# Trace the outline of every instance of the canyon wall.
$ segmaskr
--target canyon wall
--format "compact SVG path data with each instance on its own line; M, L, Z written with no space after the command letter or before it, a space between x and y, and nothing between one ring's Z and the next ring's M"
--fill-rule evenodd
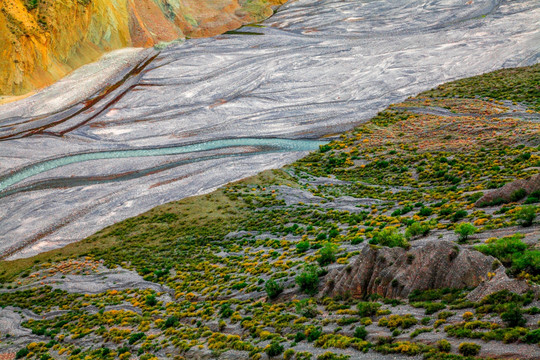
M239 27L244 24L260 21L272 14L272 6L280 4L286 0L65 0L61 1L49 0L0 0L0 95L20 95L51 84L77 67L96 60L105 52L127 46L146 47L186 37L204 37L216 35Z

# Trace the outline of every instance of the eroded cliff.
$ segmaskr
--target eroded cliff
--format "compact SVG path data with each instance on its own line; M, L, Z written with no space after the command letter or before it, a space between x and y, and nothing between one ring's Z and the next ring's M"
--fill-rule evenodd
M282 4L284 0L69 0L61 2L50 0L0 0L0 95L19 95L48 85L79 66L94 61L105 52L127 46L148 47L163 42L169 42L179 38L213 36L239 27L243 24L259 21L272 14L272 6Z

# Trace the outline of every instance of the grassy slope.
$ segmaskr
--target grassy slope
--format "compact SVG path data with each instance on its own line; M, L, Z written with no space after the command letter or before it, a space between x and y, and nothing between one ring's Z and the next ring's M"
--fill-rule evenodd
M509 100L517 102L523 102L529 105L533 111L540 111L540 63L526 68L508 69L503 69L486 74L459 80L442 85L435 89L426 92L421 95L432 97L450 97L455 96L468 98L472 95L499 100Z
M293 348L297 331L310 335L320 325L324 333L312 344L313 349L340 348L366 349L372 345L352 336L352 328L374 321L389 331L397 328L382 321L384 313L372 315L369 321L354 308L356 300L346 299L311 300L298 308L297 301L258 302L264 294L264 284L272 279L294 287L294 279L304 265L320 259L320 247L330 242L339 247L333 260L344 266L356 255L355 245L363 241L380 242L383 228L401 234L415 222L430 230L433 236L455 237L454 230L461 222L473 223L484 238L501 228L509 235L521 231L517 226L524 200L487 208L475 208L474 203L482 193L518 178L526 178L538 173L540 158L540 128L536 123L517 119L500 119L497 114L510 112L535 114L540 66L506 70L448 84L391 107L370 121L285 169L270 171L225 187L213 193L163 205L142 215L113 225L78 243L28 259L0 263L0 276L6 287L37 283L36 279L64 270L67 260L85 257L73 271L93 272L95 260L103 260L109 268L118 265L136 270L147 280L165 284L175 291L176 302L164 306L147 299L153 295L147 290L112 292L90 296L58 293L46 294L40 289L0 295L0 305L17 305L39 312L61 307L72 311L53 320L27 322L26 326L59 342L50 350L43 344L32 350L39 354L49 352L57 357L62 348L69 353L81 346L83 351L74 357L110 358L125 353L155 354L170 345L177 353L196 345L218 353L231 349L248 351L255 358L272 339ZM507 304L526 305L531 299L502 295L483 304L471 304L464 301L465 292L437 293L415 299L416 306L427 307L434 301L442 310L468 308L480 317L485 313L499 314L509 309ZM300 203L286 207L280 197L291 187L312 193L329 202L344 195L382 199L380 205L367 206L354 213ZM533 249L523 250L530 258L502 259L514 274L537 281L540 274L540 259ZM493 330L488 335L497 340L537 342L533 326L519 330L511 326ZM382 343L375 347L382 352L427 353L439 358L445 357L434 348L420 344ZM87 349L86 345L64 343L61 336L81 337L87 335L97 343L110 339L105 345L115 350L108 354ZM124 311L89 314L84 307L90 303L100 308L114 303L129 303L141 309L141 316ZM446 332L448 336L480 337L464 330L455 320ZM475 99L475 95L501 100L507 97L524 104L505 103L487 99ZM302 253L297 250L298 241L308 242L308 250ZM432 331L439 314L425 321ZM411 332L396 317L398 331ZM242 337L233 336L230 329L244 329ZM130 341L131 333L143 333L141 340ZM327 178L324 184L313 185L314 177ZM233 237L225 237L230 231L250 231ZM211 323L217 321L224 330L210 330ZM534 194L525 201L533 204L540 201ZM333 176L350 183L340 184L326 176ZM328 326L341 326L342 330L328 332ZM465 93L469 99L446 97ZM123 333L115 327L120 325L131 330ZM169 318L174 327L164 326ZM445 108L448 113L432 114ZM255 237L261 233L268 234L266 238ZM482 323L473 326L496 326Z

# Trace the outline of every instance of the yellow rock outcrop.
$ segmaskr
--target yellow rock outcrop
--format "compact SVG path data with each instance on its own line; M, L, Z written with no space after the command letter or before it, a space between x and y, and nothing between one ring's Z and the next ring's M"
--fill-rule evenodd
M203 37L216 35L239 27L243 24L259 21L273 14L271 6L283 3L286 0L0 0L0 95L20 95L48 85L80 66L96 60L105 52L128 46L147 47L185 37Z

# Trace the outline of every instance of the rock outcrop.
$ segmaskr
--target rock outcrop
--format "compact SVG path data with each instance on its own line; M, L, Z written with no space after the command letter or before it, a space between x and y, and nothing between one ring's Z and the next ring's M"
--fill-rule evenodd
M476 302L491 294L502 290L506 290L518 294L523 294L533 288L524 280L513 279L508 277L505 272L505 268L501 266L489 280L482 283L467 295L467 299Z
M497 200L501 200L505 202L513 201L513 194L522 189L524 190L527 195L531 194L533 192L540 190L540 173L527 179L519 179L512 182L506 184L500 188L491 191L485 194L479 199L476 201L475 206L479 207L491 204Z
M366 246L356 260L347 267L330 271L326 278L323 294L332 296L348 294L357 298L361 298L371 294L377 294L389 298L406 298L412 291L442 288L456 288L475 287L488 278L488 274L492 269L495 259L474 250L468 249L449 241L432 241L423 246L415 247L409 249Z
M19 95L49 85L74 69L97 59L105 52L128 46L147 47L185 37L203 37L216 35L239 27L243 24L260 21L273 13L272 6L281 4L286 0L258 0L254 1L232 0L70 0L63 1L45 0L2 0L0 10L0 95Z

